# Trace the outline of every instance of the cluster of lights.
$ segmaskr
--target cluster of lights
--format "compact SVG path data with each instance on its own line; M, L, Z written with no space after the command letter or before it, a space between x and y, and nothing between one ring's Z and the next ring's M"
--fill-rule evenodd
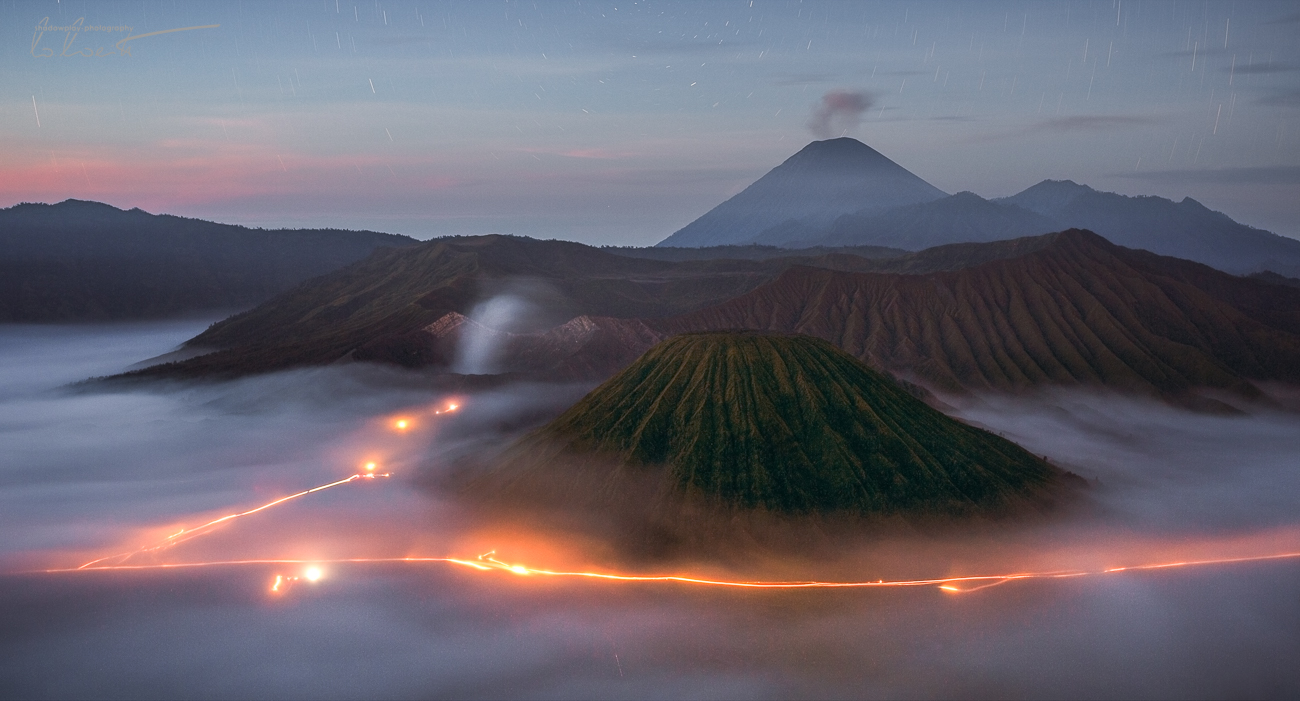
M391 427L398 432L405 432L414 428L416 424L415 419L408 416L401 416L392 420ZM440 408L432 410L428 415L438 416L445 414L453 413L459 409L460 405L455 402L449 402Z
M292 584L302 580L313 583L319 581L323 576L323 572L319 567L313 566L305 569L301 576L295 575L290 576L282 575L276 575L270 587L270 593L275 594L285 593Z

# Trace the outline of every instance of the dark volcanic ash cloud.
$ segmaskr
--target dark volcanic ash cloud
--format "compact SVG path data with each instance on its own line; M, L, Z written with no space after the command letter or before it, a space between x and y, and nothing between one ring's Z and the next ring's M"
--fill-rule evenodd
M823 95L821 102L815 109L807 125L812 134L819 138L833 138L857 127L863 115L873 104L869 94L862 91L854 91L832 90Z

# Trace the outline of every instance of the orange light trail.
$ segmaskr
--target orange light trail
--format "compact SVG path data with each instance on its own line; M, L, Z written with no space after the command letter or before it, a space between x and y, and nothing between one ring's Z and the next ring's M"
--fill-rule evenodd
M1182 568L1216 566L1300 559L1300 550L1261 555L1182 560L1096 569L1068 569L914 579L851 581L777 581L716 579L683 575L624 574L609 572L553 570L508 563L497 558L495 550L471 559L448 557L405 557L309 559L263 558L170 563L126 564L134 555L162 550L210 532L221 524L264 511L298 498L359 480L391 477L391 473L378 473L376 462L366 462L358 474L282 497L245 511L229 514L191 528L183 528L156 544L125 553L103 557L72 568L39 570L46 573L64 573L84 571L156 570L252 565L308 565L300 575L276 575L270 587L271 594L283 594L295 581L317 582L323 575L320 564L449 564L482 572L501 571L524 577L532 577L689 585L727 588L784 590L832 588L841 589L932 587L951 594L969 593L1017 581L1069 579L1135 572ZM414 425L410 419L399 417L390 425L402 432ZM455 412L461 405L449 402L444 409L432 411L436 415ZM118 564L100 564L115 560Z
M392 473L375 473L376 463L370 462L365 465L367 472L355 474L349 477L283 497L246 511L226 515L192 528L183 528L155 545L144 547L134 551L112 555L90 561L77 568L82 569L90 568L98 563L120 558L124 560L138 554L155 551L172 546L204 534L220 524L263 511L300 497L363 479L388 478Z
M594 579L604 581L681 584L750 589L777 589L934 587L949 593L968 593L1015 581L1066 579L1145 571L1300 559L1300 551L1265 555L1177 561L1116 567L1097 570L1062 570L902 580L848 581L745 581L701 578L682 575L642 575L541 569L500 561L492 551L472 560L446 557L349 558L339 559L257 559L161 564L84 566L71 569L47 569L45 573L63 573L84 571L155 570L266 564L293 565L405 563L410 564L445 563L483 571L501 571L523 576ZM278 591L290 578L278 576L271 591Z

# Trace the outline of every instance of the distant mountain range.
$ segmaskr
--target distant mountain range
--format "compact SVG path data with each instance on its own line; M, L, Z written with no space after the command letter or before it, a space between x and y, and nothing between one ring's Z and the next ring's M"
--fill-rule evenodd
M1237 223L1225 214L1211 210L1189 197L1177 202L1158 197L1131 197L1098 191L1072 182L1048 180L1038 184L1016 195L995 201L1001 204L1017 206L1044 216L1064 226L1091 230L1120 245L1196 261L1236 274L1247 274L1267 270L1293 277L1300 274L1300 241Z
M910 250L918 250L956 242L985 242L1043 234L1065 228L1048 217L1017 206L991 202L969 192L964 192L928 202L902 206L873 214L857 213L841 217L824 230L807 233L821 246L858 245L862 241L888 242L888 246ZM774 242L784 246L801 247L807 243L807 239L787 239L777 235L783 228L776 227L760 235L763 240L782 239Z
M350 359L393 363L440 373L454 370L454 353L478 303L498 293L504 280L526 278L550 291L546 310L528 315L532 329L499 330L501 371L541 379L605 379L656 342L684 332L757 329L822 337L873 367L943 391L1020 391L1044 385L1096 386L1194 401L1199 388L1212 388L1244 396L1259 396L1255 381L1300 382L1300 289L1264 280L1230 275L1197 263L1119 247L1092 233L1076 231L987 243L954 244L889 258L831 255L753 260L660 261L620 256L579 244L501 236L440 239L405 248L380 250L367 259L305 283L256 308L219 323L189 343L220 351L135 372L140 377L225 377Z
M760 244L790 247L880 246L916 250L949 243L994 241L1076 228L1091 230L1117 244L1197 261L1238 275L1267 270L1293 277L1300 276L1300 241L1243 225L1186 197L1180 203L1157 197L1132 197L1103 192L1069 181L1045 181L1011 197L989 201L968 192L948 196L869 147L851 138L814 142L743 191L661 242L659 246L679 247Z
M874 259L904 256L912 251L899 248L880 246L833 246L801 247L797 251L774 245L754 244L699 247L671 247L665 246L643 247L624 247L604 246L602 250L622 256L668 261L709 260L723 259L744 260L767 260L777 258L802 257L832 255L851 255Z
M409 237L365 231L323 230L262 230L166 215L155 215L136 209L126 211L96 202L69 200L56 204L21 204L0 211L0 322L48 322L103 321L154 318L216 310L235 310L251 307L305 280L365 258L379 247L403 247L417 243Z

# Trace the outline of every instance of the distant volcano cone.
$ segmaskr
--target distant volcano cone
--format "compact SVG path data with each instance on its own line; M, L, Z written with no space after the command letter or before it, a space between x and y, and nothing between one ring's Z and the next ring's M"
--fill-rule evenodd
M946 194L869 146L851 138L844 137L812 142L739 193L709 211L658 244L662 246L691 247L754 243L765 231L780 226L826 227L842 215L876 211L943 198Z
M513 445L494 476L538 495L548 491L576 502L615 493L639 479L637 490L652 485L659 496L643 493L642 499L661 499L664 493L726 507L791 515L845 513L864 516L916 513L959 515L996 512L1034 501L1067 474L1005 439L949 418L909 394L895 383L822 339L730 332L685 334L660 343L548 425Z

